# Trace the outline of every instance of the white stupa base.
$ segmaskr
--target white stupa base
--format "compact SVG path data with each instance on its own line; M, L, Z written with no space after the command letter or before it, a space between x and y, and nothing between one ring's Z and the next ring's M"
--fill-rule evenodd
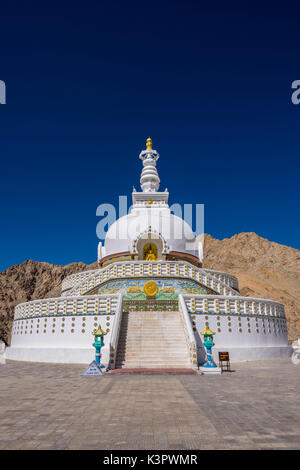
M216 374L220 374L222 373L221 368L217 367L200 367L199 369L203 375L204 374L211 375Z
M285 346L271 346L259 347L255 346L241 347L229 347L225 345L220 347L215 347L213 351L213 358L215 363L218 364L219 361L218 356L218 352L223 351L229 352L230 358L230 363L235 363L249 361L258 361L278 359L283 358L287 358L291 356L293 351L292 347L287 345ZM204 358L203 353L200 359L200 364L202 358L202 364Z
M92 362L95 356L95 351L93 347L87 348L26 348L8 347L6 350L6 358L11 360L35 362L64 363L88 364ZM109 350L105 348L102 348L101 355L101 362L106 368L109 360Z
M6 363L5 356L6 345L5 344L3 341L0 341L0 364L4 364Z

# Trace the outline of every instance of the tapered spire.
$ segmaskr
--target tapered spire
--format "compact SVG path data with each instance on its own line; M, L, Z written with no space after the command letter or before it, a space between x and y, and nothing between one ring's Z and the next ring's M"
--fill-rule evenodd
M157 192L159 188L160 181L156 167L156 162L159 157L158 151L152 149L152 139L149 137L146 142L146 150L144 150L140 153L139 157L143 162L143 168L140 180L141 187L143 192Z

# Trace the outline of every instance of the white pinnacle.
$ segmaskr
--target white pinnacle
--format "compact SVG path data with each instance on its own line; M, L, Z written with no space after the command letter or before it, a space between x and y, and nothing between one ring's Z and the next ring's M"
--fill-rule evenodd
M156 167L156 162L159 157L158 151L152 149L152 142L151 138L148 138L146 144L146 150L144 150L140 153L139 157L143 162L143 168L140 180L141 187L143 192L157 192L159 188L160 181Z

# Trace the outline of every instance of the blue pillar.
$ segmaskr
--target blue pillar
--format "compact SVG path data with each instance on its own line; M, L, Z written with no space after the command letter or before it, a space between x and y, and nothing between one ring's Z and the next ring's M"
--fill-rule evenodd
M205 374L210 373L217 373L217 374L221 373L221 370L215 363L212 356L212 348L215 344L213 341L213 336L215 333L210 330L208 326L206 326L206 329L200 334L204 336L204 341L203 343L206 349L206 360L204 364L200 367L201 372Z
M98 325L98 328L93 331L93 334L95 338L95 340L93 344L93 346L95 349L95 361L98 366L103 367L105 366L101 365L101 349L104 344L103 337L108 332L105 332L102 330L100 325Z

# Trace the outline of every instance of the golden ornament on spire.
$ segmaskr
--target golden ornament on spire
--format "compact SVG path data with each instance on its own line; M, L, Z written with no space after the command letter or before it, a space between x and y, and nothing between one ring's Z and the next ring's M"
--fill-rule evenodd
M149 137L146 142L146 149L149 150L147 149L152 149L152 139Z

